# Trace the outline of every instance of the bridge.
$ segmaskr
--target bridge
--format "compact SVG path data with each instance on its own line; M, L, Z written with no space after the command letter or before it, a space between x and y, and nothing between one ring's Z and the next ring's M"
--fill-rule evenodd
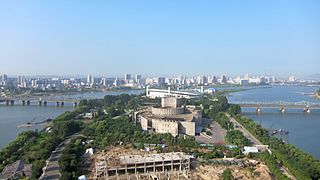
M239 102L233 102L231 103L238 104L242 107L249 107L256 108L256 112L260 112L262 108L278 108L280 111L285 112L286 109L300 109L305 112L309 112L313 109L320 109L320 103L310 102L303 101L299 102L288 102L282 101L264 102L256 102L250 101L252 102L247 101L243 101Z
M40 106L47 106L49 102L50 103L52 104L53 103L57 106L64 106L66 102L67 103L71 103L76 107L77 107L80 101L79 99L66 98L60 97L61 98L53 97L43 97L45 98L39 97L6 97L4 98L0 98L0 104L3 103L8 106L12 106L18 103L19 104L20 104L23 106L27 106L36 104Z

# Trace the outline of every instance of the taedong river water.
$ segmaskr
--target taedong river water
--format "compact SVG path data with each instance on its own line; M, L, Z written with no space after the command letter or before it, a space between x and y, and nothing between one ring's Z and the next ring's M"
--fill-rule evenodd
M15 139L17 135L23 131L30 130L40 129L44 128L41 125L30 128L17 128L17 126L25 123L30 122L34 119L34 122L39 122L44 120L48 118L53 118L66 111L70 111L74 108L71 103L65 103L65 107L55 107L55 103L48 103L47 107L34 105L27 106L23 106L17 103L13 106L6 106L3 102L0 106L0 150L7 144ZM144 90L129 90L125 91L121 91L99 92L89 93L66 95L69 97L80 99L89 98L102 98L106 95L116 95L124 93L129 94L140 94L144 92Z
M320 110L311 110L311 113L303 113L301 109L287 109L284 114L279 111L279 108L267 109L269 108L262 108L261 113L257 114L254 108L242 108L242 114L256 121L266 128L278 129L281 128L290 131L288 135L281 137L287 142L295 145L301 149L309 153L318 159L320 159ZM296 102L301 102L320 103L320 100L302 93L312 93L319 89L319 86L315 87L305 86L273 86L269 88L257 88L249 90L232 93L228 98L229 102L233 103L242 102L271 102L275 101Z

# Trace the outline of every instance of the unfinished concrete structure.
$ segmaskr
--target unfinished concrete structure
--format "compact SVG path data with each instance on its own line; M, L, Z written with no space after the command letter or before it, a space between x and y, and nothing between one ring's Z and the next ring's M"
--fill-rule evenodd
M141 126L143 130L151 130L158 133L169 133L175 136L180 134L184 134L188 135L195 136L196 132L196 126L202 125L202 113L201 108L193 106L182 106L182 99L173 97L165 97L161 99L161 106L159 107L153 106L133 113L133 118L135 122Z
M126 178L134 176L136 180L137 179L147 179L151 177L153 179L160 179L162 174L164 178L166 176L172 174L176 174L183 177L187 179L189 178L190 164L190 156L185 154L181 152L173 152L171 153L150 154L140 155L120 155L116 157L109 156L96 159L95 168L95 179L119 179Z

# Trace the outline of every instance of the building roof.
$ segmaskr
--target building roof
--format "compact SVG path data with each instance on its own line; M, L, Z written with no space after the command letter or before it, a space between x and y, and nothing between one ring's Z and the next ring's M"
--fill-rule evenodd
M31 175L31 165L27 164L25 164L23 160L19 160L15 162L6 166L0 174L0 179L7 179L11 178L15 179L25 175L25 176L30 177Z
M252 146L254 147L244 146L244 151L243 152L244 154L253 153L258 153L259 152L257 147Z
M170 161L181 160L190 158L190 156L183 154L185 153L178 152L175 152L171 153L153 154L147 154L143 156L141 155L124 155L119 157L120 163L121 165L130 164L137 164L151 162L155 162Z

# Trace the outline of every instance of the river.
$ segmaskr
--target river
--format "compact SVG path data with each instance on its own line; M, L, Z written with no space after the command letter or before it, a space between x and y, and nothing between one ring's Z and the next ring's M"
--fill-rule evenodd
M46 106L38 106L34 104L27 106L22 106L17 103L13 106L6 106L3 102L0 105L0 150L7 144L15 139L18 134L24 131L31 130L41 129L44 127L40 125L29 128L17 128L18 125L24 124L32 121L35 122L39 122L44 120L48 118L53 118L66 111L69 111L73 109L72 103L65 103L65 107L55 107L55 103L50 103ZM83 93L67 95L63 96L66 98L71 98L69 97L80 99L84 98L88 99L97 98L102 98L106 95L131 94L140 94L144 92L144 90L127 90L125 91L119 91L99 92Z
M286 113L281 113L278 108L262 108L260 115L255 112L255 108L242 108L242 114L254 120L259 123L264 127L270 129L277 129L281 128L289 131L289 135L283 135L282 138L287 142L293 144L312 155L316 158L320 159L320 139L320 110L311 110L311 113L303 113L301 109L286 109ZM228 98L229 102L233 103L244 102L273 102L277 101L292 102L300 102L314 104L319 104L320 100L303 94L306 93L312 93L319 89L319 87L301 86L272 86L269 88L257 88L249 90L232 93Z

